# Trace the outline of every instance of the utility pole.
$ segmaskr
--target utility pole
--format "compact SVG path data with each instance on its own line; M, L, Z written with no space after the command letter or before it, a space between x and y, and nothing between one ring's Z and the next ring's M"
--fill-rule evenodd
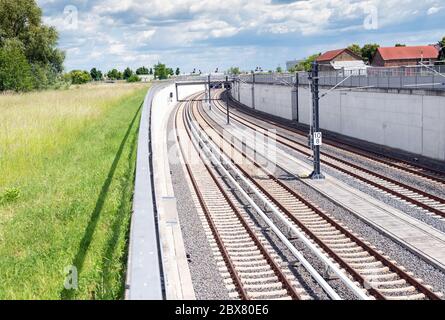
M299 76L297 71L295 74L295 106L296 110L295 119L292 120L297 120L295 121L299 122L299 96L298 98L299 92Z
M209 110L211 110L211 76L209 73L208 78L208 102Z
M255 109L255 73L253 73L252 78L252 108Z
M226 81L224 86L226 89L226 100L227 116L227 125L231 124L230 123L229 105L229 87L228 76L226 76Z
M311 83L312 99L313 103L311 139L311 144L313 152L313 159L314 169L309 177L313 180L320 180L325 178L321 172L320 163L320 147L322 143L322 134L319 127L319 83L318 64L315 60L312 64L312 69L310 77Z

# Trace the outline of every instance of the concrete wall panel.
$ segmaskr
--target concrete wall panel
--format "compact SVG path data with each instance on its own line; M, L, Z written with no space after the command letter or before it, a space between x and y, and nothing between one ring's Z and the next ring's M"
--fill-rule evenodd
M445 97L419 94L359 91L333 91L320 100L320 124L321 128L356 138L441 160L445 160ZM265 112L290 120L295 119L296 111L292 112L292 87L288 86L261 84L255 84L255 109ZM312 100L309 86L300 86L298 94L298 106L299 122L309 125L311 116ZM240 86L240 97L243 104L252 107L252 85L243 83ZM234 99L238 98L237 90L233 90ZM321 94L327 91L320 89Z

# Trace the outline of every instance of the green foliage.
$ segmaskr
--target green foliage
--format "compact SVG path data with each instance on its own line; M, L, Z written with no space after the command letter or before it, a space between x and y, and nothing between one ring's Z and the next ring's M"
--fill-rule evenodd
M154 67L154 73L155 79L163 80L168 78L169 72L166 67L166 65L159 62Z
M302 71L310 71L312 67L312 63L321 55L319 54L316 54L312 55L307 58L296 67Z
M8 188L4 190L2 194L0 194L0 205L11 203L17 200L20 196L20 189L16 188Z
M101 71L96 69L97 68L92 68L90 72L90 74L91 78L95 81L99 81L103 79L103 75Z
M80 84L84 84L89 82L93 80L92 79L91 74L86 71L76 70L74 70L69 73L69 76L72 84L76 84L76 85Z
M117 69L114 69L110 70L107 74L108 78L112 80L119 80L123 78L123 76L121 72L120 73Z
M126 80L130 78L133 74L133 72L128 66L124 71L122 76L124 80Z
M125 288L125 276L136 156L141 103L146 95L147 87L122 85L106 86L99 85L93 90L83 87L67 91L34 93L14 97L6 96L17 108L11 108L3 101L0 105L1 112L10 125L16 123L14 147L4 149L10 144L6 130L11 134L11 129L0 125L0 196L4 205L0 205L1 228L0 255L0 300L46 299L53 300L62 298L83 300L94 299L116 300L122 299ZM79 287L68 295L61 295L66 275L64 268L68 265L75 265L78 271Z
M377 44L365 44L362 48L361 50L362 54L361 54L363 58L367 61L371 61L375 54L377 50L380 46Z
M276 69L277 74L278 73L282 73L283 71L281 67L282 66L278 66Z
M440 57L438 57L442 60L445 60L445 36L444 36L441 41L438 42L438 44L440 47Z
M362 51L361 47L357 44L353 44L351 45L347 48L356 54L356 55L361 56L362 56Z
M149 75L153 75L153 68L150 68Z
M407 47L405 46L407 45L398 43L394 45L396 46L394 47Z
M240 73L240 68L238 67L230 67L227 72L232 75L239 75Z
M176 69L175 73L177 77L178 76L180 75L180 68L179 67L177 68Z
M0 50L0 91L10 90L17 91L28 91L32 89L34 84L33 75L30 64L28 62L24 53L20 42L13 40L6 40Z
M143 67L141 67L136 70L136 74L139 75L148 75L149 73L148 67L147 69L144 65Z
M2 69L15 73L2 74L0 82L9 85L0 87L0 90L4 90L27 91L33 89L43 89L54 85L58 82L63 71L63 63L66 55L56 47L58 39L58 34L55 28L46 26L42 22L42 12L34 0L0 0L0 49L2 49ZM9 46L12 41L16 43L16 48L12 50ZM7 55L13 55L17 53L19 56L4 56ZM22 61L25 56L26 64ZM20 46L20 52L16 49ZM30 74L32 79L28 78Z
M140 82L141 80L142 79L135 74L131 75L127 80L127 82L132 83L136 82Z

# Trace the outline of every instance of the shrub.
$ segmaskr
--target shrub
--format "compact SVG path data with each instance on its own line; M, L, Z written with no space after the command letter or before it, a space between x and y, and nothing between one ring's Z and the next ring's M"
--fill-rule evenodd
M71 81L72 84L84 84L89 82L93 80L92 79L90 73L86 71L76 70L74 70L69 73L69 77Z
M127 82L133 83L134 82L139 82L141 81L141 77L140 79L137 75L131 75L127 80Z
M3 204L5 204L13 202L19 198L20 196L20 190L17 188L7 188L0 196L0 205Z
M3 47L0 48L0 91L10 90L19 91L28 91L33 89L33 81L31 67L27 60L22 47L19 42L11 40L6 42Z

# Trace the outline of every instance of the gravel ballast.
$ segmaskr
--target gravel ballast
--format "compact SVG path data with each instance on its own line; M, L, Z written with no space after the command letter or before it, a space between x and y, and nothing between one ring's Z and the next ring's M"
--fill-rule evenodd
M186 178L181 164L170 163L170 168L175 195L177 199L177 206L184 243L189 263L190 270L196 298L199 300L228 300L229 298L227 290L220 275L210 247L195 206L190 190L190 186ZM168 150L177 149L176 142L169 139L168 144ZM173 128L174 111L169 121L169 133Z
M329 213L345 226L350 228L356 235L360 236L400 264L407 268L407 270L413 272L415 276L424 280L426 284L430 285L436 290L445 292L445 274L441 271L423 260L419 257L377 230L370 226L347 210L339 206L316 191L297 178L293 178L285 182L298 193L305 198L321 207L324 211ZM398 200L375 191L364 185L360 182L336 171L323 166L323 170L339 180L372 196L420 220L425 222L438 229L444 231L444 223L436 218L426 215L419 210L408 205ZM308 162L305 156L292 152L292 155L301 160ZM287 154L292 151L284 147L280 146ZM231 125L239 128L241 127L238 123L234 124Z

